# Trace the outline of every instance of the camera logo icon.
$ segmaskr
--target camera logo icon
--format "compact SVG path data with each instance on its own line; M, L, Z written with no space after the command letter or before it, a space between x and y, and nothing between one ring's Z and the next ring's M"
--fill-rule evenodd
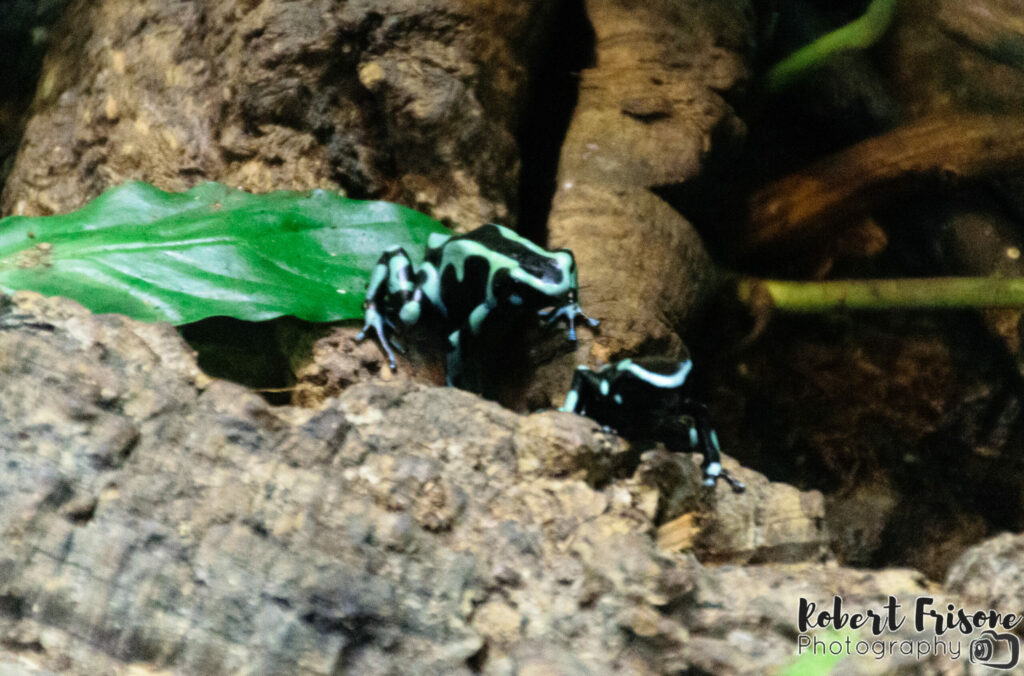
M1020 654L1020 640L1016 635L1008 633L997 633L991 630L987 630L982 633L980 638L971 641L969 647L969 654L970 662L997 669L1010 669L1018 665ZM1001 657L996 662L996 654L1001 652L1004 643L1006 648L1006 658Z

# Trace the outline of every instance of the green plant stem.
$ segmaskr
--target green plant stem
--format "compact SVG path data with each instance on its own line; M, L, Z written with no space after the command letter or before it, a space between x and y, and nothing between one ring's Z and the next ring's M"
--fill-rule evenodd
M766 87L769 92L776 92L782 89L811 69L817 67L834 54L840 51L868 47L875 43L885 32L893 19L898 0L872 0L865 13L854 21L821 37L790 55L775 65L766 76Z
M757 298L770 299L773 308L793 312L821 312L837 309L881 310L938 308L957 309L992 307L1024 306L1024 278L931 278L798 282L744 278L739 281L737 291L740 300L746 304Z

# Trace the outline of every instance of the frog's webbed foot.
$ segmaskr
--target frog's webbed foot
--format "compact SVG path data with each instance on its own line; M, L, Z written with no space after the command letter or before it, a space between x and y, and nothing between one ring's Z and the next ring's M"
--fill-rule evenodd
M719 479L723 480L729 484L735 493L741 493L745 491L745 484L734 477L725 469L721 466L720 462L710 462L705 461L702 465L703 473L703 485L709 487L714 487Z
M543 310L538 313L541 319L546 320L545 324L549 325L559 319L564 317L567 321L569 326L568 335L569 340L574 341L577 339L575 324L576 317L582 317L591 327L595 327L599 325L599 321L588 316L582 311L578 303L574 302L552 310Z
M368 330L373 329L377 336L378 341L388 357L389 366L392 371L397 368L395 356L389 343L393 343L386 334L384 326L385 322L389 325L394 326L391 322L384 319L377 310L375 304L371 303L367 305L365 312L365 323L363 328L356 337L357 342L365 339ZM396 348L401 352L405 350L396 343L394 343Z
M734 492L739 493L745 491L745 485L722 467L720 446L717 435L710 425L707 408L704 404L691 400L685 400L681 412L692 419L693 423L689 435L690 446L701 450L703 457L702 465L704 486L713 488L719 479L728 483L732 488Z

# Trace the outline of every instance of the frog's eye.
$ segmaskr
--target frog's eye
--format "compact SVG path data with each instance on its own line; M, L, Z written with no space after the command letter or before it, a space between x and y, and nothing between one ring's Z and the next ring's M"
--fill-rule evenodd
M562 258L567 261L567 267L571 273L576 273L576 262L572 250L565 248L560 248L553 251L557 254L565 254Z

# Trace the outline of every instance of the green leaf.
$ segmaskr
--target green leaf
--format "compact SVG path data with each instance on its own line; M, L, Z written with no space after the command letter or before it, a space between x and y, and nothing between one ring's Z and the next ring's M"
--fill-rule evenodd
M424 250L428 234L448 231L431 217L389 202L351 200L320 189L307 193L281 191L257 196L216 183L205 183L183 193L167 193L144 183L130 182L109 190L76 212L49 217L11 217L0 220L0 290L30 290L72 298L96 313L115 312L148 321L167 321L180 324L220 315L258 322L285 314L317 322L359 318L369 272L385 248L401 244L414 259Z

